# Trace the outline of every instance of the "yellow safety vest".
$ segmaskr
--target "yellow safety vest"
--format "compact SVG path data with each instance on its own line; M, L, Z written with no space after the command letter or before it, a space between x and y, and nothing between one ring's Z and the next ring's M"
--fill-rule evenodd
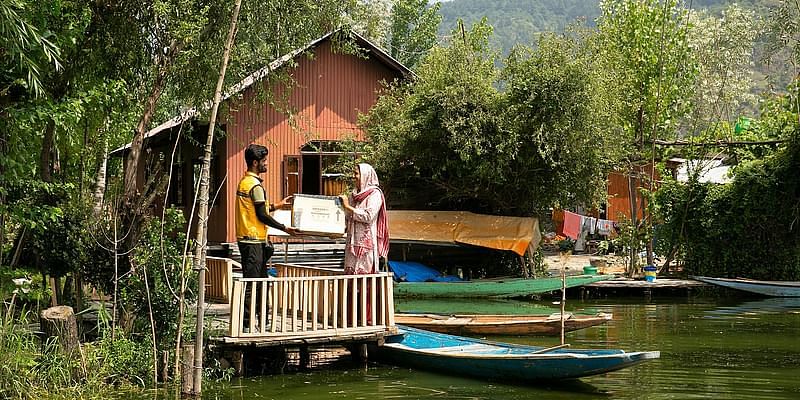
M251 196L251 190L256 186L260 186L262 181L254 174L248 171L239 183L236 194L236 232L237 240L243 241L265 241L267 237L267 226L258 219L254 203ZM264 205L268 208L268 203Z

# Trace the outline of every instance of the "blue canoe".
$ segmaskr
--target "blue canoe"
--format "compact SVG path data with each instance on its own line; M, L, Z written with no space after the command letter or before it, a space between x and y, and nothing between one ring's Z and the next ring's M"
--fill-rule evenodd
M691 276L692 279L707 283L740 290L772 297L800 297L800 282L788 281L764 281L740 278L735 279L723 278L717 278L698 276Z
M550 348L494 342L432 332L408 327L400 326L399 335L388 338L386 343L374 350L378 358L387 363L396 364L459 376L469 376L482 379L509 381L520 383L533 383L540 381L571 379L600 374L632 366L651 359L660 358L660 351L640 352L627 352L620 350L573 350L558 346Z

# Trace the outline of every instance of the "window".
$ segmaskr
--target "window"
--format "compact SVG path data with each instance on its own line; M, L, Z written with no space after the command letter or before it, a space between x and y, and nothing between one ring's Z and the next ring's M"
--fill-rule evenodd
M342 170L347 168L347 163L343 163L343 157L349 157L351 162L358 156L358 152L346 149L344 142L334 141L311 141L302 146L299 155L289 155L284 157L283 168L284 176L283 195L286 196L297 193L335 196L343 193L346 189L347 180L350 175ZM362 144L354 141L352 147L360 149Z

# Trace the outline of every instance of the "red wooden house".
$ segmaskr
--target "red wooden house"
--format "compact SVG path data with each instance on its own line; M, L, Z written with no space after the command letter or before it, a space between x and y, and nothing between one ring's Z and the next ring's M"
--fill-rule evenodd
M329 173L328 167L344 154L337 144L344 139L362 141L365 135L357 126L357 115L368 111L376 102L384 83L408 77L412 72L372 43L355 33L350 34L353 40L364 52L359 56L336 51L332 32L274 61L260 70L255 72L229 90L225 97L225 111L218 126L226 135L215 142L211 176L212 200L217 195L211 207L208 236L209 243L235 243L234 208L234 187L245 172L244 149L251 142L269 147L268 172L263 175L265 188L272 203L287 195L295 193L337 195L342 191L343 185L336 175ZM204 143L208 123L197 119L198 112L190 110L147 132L145 142L148 166L160 162L162 167L172 164L173 174L167 199L171 205L190 209L194 197L194 184L199 174L203 151L197 143ZM185 133L193 126L196 144L179 138L181 130ZM278 72L288 74L289 80L270 80ZM144 168L138 182L144 184L145 174L154 168ZM170 163L171 155L176 142L178 146L174 160ZM117 156L123 154L128 145L114 151ZM263 101L266 93L274 101Z

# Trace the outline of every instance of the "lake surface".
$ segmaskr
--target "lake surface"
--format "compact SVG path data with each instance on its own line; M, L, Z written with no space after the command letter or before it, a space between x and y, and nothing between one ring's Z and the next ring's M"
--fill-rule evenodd
M228 383L205 383L204 399L266 399L518 399L799 399L800 393L800 299L758 299L740 300L705 298L654 299L623 298L586 301L568 300L567 309L574 312L612 312L615 319L606 325L568 333L567 341L574 348L617 348L627 350L661 350L661 358L624 370L565 383L542 386L529 386L487 382L376 364L357 366L349 362L337 363L324 370L253 378L236 378ZM482 312L517 313L547 312L558 307L549 302L504 302L481 302L471 309ZM418 302L398 303L400 311L440 311L466 312L471 308L467 302ZM538 337L494 337L493 340L539 345L558 345L558 338Z

